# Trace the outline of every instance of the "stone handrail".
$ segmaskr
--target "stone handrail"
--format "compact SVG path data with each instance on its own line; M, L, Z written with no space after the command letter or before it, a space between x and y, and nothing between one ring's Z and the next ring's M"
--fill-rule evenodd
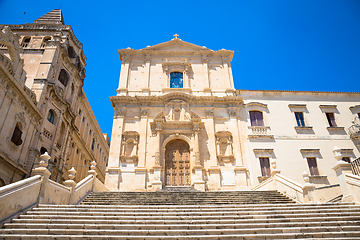
M303 189L304 186L298 183L291 180L280 174L276 174L274 175L253 188L251 189L256 191L271 190L277 190L296 201L300 203L304 203L305 202Z
M91 168L88 172L88 176L76 184L74 180L76 172L74 168L69 170L69 180L65 181L63 185L49 179L50 173L46 167L50 158L50 156L46 153L41 156L40 167L33 169L33 176L29 178L5 186L0 188L0 224L14 217L24 211L40 203L64 205L71 204L77 204L90 193L100 191L108 191L107 187L102 182L96 178L96 163L93 161Z
M37 175L17 182L12 184L10 184L0 188L0 224L5 220L15 215L16 213L21 212L32 206L38 202L38 198L42 180L41 176Z

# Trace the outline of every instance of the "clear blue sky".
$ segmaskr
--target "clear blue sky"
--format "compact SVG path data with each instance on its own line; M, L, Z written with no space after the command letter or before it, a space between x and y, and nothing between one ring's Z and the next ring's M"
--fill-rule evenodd
M192 1L185 0L179 1L125 1L121 0L107 1L76 1L62 0L38 1L0 0L0 24L13 24L32 23L35 19L56 8L62 8L65 24L71 25L77 38L82 42L87 60L86 75L84 89L103 132L111 135L113 111L108 97L116 94L121 63L116 49L128 48L138 49L170 40L176 32L182 40L215 50L224 48L235 51L232 66L236 89L297 90L359 92L360 84L360 0L306 0L258 1L254 0Z

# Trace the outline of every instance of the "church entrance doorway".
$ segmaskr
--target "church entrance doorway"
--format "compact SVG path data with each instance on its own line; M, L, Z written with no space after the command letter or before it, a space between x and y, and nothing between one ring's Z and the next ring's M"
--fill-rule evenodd
M165 181L165 186L190 186L190 154L189 147L187 143L181 140L174 140L167 144L165 154L165 174L166 172Z

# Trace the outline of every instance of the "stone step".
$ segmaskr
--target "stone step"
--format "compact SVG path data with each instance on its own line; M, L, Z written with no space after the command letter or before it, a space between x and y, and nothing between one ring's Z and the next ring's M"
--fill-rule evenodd
M53 216L46 218L46 216L42 217L35 215L36 216L21 215L19 219L13 219L12 221L15 223L27 222L28 223L58 223L87 224L91 223L102 224L181 224L231 224L254 223L258 223L299 222L306 222L311 223L315 222L338 221L359 221L359 216L315 216L307 217L306 219L302 218L289 217L287 218L259 218L255 217L253 218L247 217L236 219L211 219L207 218L197 219L193 219L189 218L185 219L127 219L105 218L105 217L93 219L93 217L77 217L70 219L66 217L60 218L53 218Z
M115 209L107 209L105 213L102 209L55 209L57 208L51 209L46 208L42 209L34 209L27 212L30 215L39 215L43 214L48 215L65 215L69 214L76 215L90 215L94 216L113 215L121 214L123 216L186 216L205 216L209 215L213 216L218 215L256 215L263 214L261 215L289 214L312 214L316 213L320 214L331 213L342 213L342 214L350 212L358 211L360 210L360 206L357 208L351 208L339 209L335 208L323 209L294 209L296 210L287 209L281 210L277 209L273 210L269 209L259 211L249 210L232 210L224 211L223 209L217 210L212 209L200 211L195 209L192 211L135 211L137 210L129 211L119 211Z
M29 223L20 222L16 223L7 223L3 225L7 229L76 229L116 229L139 230L148 230L153 229L157 230L178 229L186 230L197 229L218 229L220 224L185 224L181 223L167 224L150 224L142 222L134 224L109 224L95 223L91 222L80 224L64 222L62 223ZM289 228L287 227L298 228L309 227L310 224L312 228L313 227L341 226L347 226L356 225L360 227L360 218L356 221L351 222L345 221L328 221L311 223L309 222L289 222L267 223L262 222L250 223L221 224L221 229L234 229L257 228Z
M92 219L96 218L98 220L222 220L229 219L227 220L246 219L266 219L275 218L284 219L288 218L299 219L298 221L306 221L306 218L311 217L321 217L326 218L330 217L345 216L356 217L360 218L360 213L356 212L349 212L347 213L328 213L320 214L316 213L302 214L277 214L269 215L271 214L247 215L239 215L231 214L227 215L211 216L204 215L196 216L176 216L172 215L168 216L127 216L110 214L100 215L73 215L69 214L63 215L54 214L44 215L32 215L20 216L20 218L29 218L39 219L49 218L66 219L70 220L75 219Z
M156 230L150 229L150 230L118 229L29 229L2 229L0 234L17 234L40 235L44 234L57 235L63 235L67 234L76 235L110 235L125 236L132 235L139 236L137 235L150 236L169 236L192 235L227 235L254 234L258 233L265 234L297 233L303 233L332 232L360 232L360 226L342 226L308 227L303 227L271 228L270 227L262 228L229 229L178 229Z
M32 235L6 234L0 235L4 239L20 240L29 239L38 239L36 240L45 239L70 240L84 239L99 240L109 239L144 240L211 240L217 240L221 239L230 240L261 239L297 239L299 240L312 238L326 240L359 240L360 232L355 231L353 232L335 232L337 233L329 232L305 233L292 233L270 234L260 234L262 233L255 234L233 235L197 235L175 236L128 236L106 235L85 235L87 236L79 235Z

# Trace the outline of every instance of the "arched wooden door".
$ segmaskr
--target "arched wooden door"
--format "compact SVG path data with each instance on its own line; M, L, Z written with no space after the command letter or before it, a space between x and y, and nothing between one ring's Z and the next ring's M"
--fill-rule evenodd
M165 179L166 179L165 186L190 186L190 153L188 144L181 140L174 140L169 143L166 147L165 156L165 172L166 174Z

